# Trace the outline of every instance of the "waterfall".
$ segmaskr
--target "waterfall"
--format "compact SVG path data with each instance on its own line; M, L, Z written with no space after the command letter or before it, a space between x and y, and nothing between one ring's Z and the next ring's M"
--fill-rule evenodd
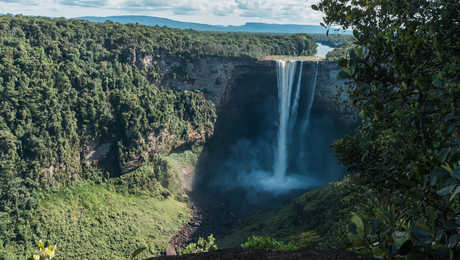
M306 116L303 122L300 133L302 137L305 137L310 121L311 110L314 102L315 93L317 85L318 74L319 68L319 64L320 63L316 62L315 69L312 82L311 89L310 87L311 90L309 94L309 99L306 114Z
M291 118L292 113L291 112L292 92L294 81L297 64L297 60L276 60L277 68L278 98L279 121L277 141L277 148L275 154L275 159L273 167L274 173L274 177L279 180L284 179L288 166L288 133L290 128L290 125L295 124L295 118ZM294 99L298 99L298 94L297 92Z
M311 110L314 102L314 97L318 79L319 63L315 63L311 86L308 92L305 106L305 117L297 124L302 83L303 61L284 59L276 61L277 69L278 106L279 122L276 147L275 151L273 169L275 179L282 181L286 175L288 169L289 155L289 149L288 145L295 139L291 138L299 134L301 145L305 145L305 137L309 126ZM300 64L299 69L296 87L294 87L297 64ZM303 149L301 149L300 158L304 157ZM295 93L292 97L292 95L295 89ZM297 125L301 126L296 128Z
M301 82L302 80L303 66L303 62L300 62L300 67L298 75L299 75L298 78L296 92L294 100L294 104L291 110L290 117L294 119L295 121L297 118L299 101L300 97ZM292 131L295 125L296 124L292 123L290 124L291 128L290 130Z

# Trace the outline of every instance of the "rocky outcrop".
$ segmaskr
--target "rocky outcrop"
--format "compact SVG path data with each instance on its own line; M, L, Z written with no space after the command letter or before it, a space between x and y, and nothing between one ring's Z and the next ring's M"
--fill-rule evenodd
M276 69L274 60L259 60L247 58L238 58L204 57L192 60L180 59L176 57L162 57L158 63L161 71L165 74L162 85L168 86L175 89L188 90L198 90L204 92L206 97L214 103L218 112L222 112L222 109L227 109L236 102L234 96L240 94L234 92L238 88L243 88L247 92L245 96L239 96L241 102L248 102L243 99L252 98L251 102L258 102L256 101L267 102L262 99L268 95L265 94L276 95ZM336 96L338 92L337 85L341 86L345 86L345 81L337 78L340 70L336 62L319 61L319 67L318 84L315 99L315 109L319 109L324 111L340 113L348 113L350 109L341 105L336 102ZM318 61L304 61L303 81L310 81L313 75L314 64ZM145 57L142 64L147 67L154 63L151 57ZM260 83L264 84L261 89ZM232 104L228 103L230 100Z
M147 137L139 139L132 147L137 152L133 152L131 156L125 160L119 162L121 173L126 173L134 170L142 166L152 154L167 154L174 150L184 146L197 145L204 144L209 137L213 135L213 128L194 129L190 127L191 129L185 137L180 137L171 133L166 129L159 130L158 132L150 132ZM141 147L141 149L137 148Z
M226 130L219 134L224 135L241 131L250 131L250 126L258 116L248 117L247 128L231 124L235 118L240 118L242 114L249 114L276 113L276 101L277 89L276 68L274 60L259 60L242 57L236 58L226 57L203 57L195 59L187 59L174 56L145 56L136 58L135 64L147 70L153 69L159 73L161 80L160 84L174 89L196 91L200 91L204 93L207 99L213 102L224 126ZM189 134L180 137L170 133L165 129L158 129L130 144L133 152L126 158L117 163L122 174L136 169L144 164L152 154L160 153L166 154L178 148L193 144L203 144L214 133L214 128L198 129L190 128ZM349 112L345 107L338 104L335 100L337 93L336 85L344 85L343 81L337 80L339 69L336 63L320 61L318 83L313 109L334 113L345 113ZM81 146L82 154L73 156L76 165L83 164L97 166L106 158L116 157L112 154L117 145L109 140L103 141L89 141ZM307 83L312 78L315 61L304 61L303 80ZM52 165L42 170L42 175L53 177L56 171L64 171L60 165ZM79 167L73 166L65 170L72 168L72 172L78 172Z

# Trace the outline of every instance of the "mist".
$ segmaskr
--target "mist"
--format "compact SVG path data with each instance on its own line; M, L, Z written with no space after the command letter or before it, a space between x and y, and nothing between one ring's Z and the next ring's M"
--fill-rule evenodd
M300 67L298 64L290 92L296 93L296 87L300 86L298 105L298 111L290 114L288 121L291 127L286 127L288 134L286 150L279 149L280 107L280 92L271 100L267 99L265 103L253 104L241 109L247 113L241 114L232 123L232 127L224 136L234 135L231 141L222 142L219 147L220 155L215 157L215 163L206 169L211 173L206 176L205 184L208 189L222 195L228 203L234 203L237 208L242 202L261 207L275 207L296 196L306 191L343 178L345 171L335 158L331 145L348 131L340 122L340 115L326 112L315 105L313 88L315 83L314 75L315 65L304 63L306 71L299 85L298 83ZM280 152L286 152L285 171L282 176L275 174L275 161L283 157L276 154ZM290 101L295 101L295 94L291 94ZM279 89L275 82L274 88Z

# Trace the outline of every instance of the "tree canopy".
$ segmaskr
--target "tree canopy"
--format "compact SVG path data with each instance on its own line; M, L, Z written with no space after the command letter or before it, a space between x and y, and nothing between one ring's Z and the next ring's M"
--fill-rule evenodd
M351 80L348 91L350 103L361 111L362 123L353 136L347 136L335 144L337 156L354 176L356 184L363 185L375 194L370 200L377 201L367 215L370 225L360 245L377 255L384 256L389 259L395 256L417 256L421 259L454 259L454 254L458 257L460 221L460 205L459 201L460 185L460 27L460 3L455 0L411 0L403 1L381 0L322 0L312 8L325 12L324 25L330 27L339 26L353 29L355 47L340 63L343 70L342 75ZM355 217L354 226L361 226Z

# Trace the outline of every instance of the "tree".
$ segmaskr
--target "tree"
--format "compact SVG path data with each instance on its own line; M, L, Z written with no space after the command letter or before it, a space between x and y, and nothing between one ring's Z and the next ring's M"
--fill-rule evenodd
M390 221L383 221L376 210L367 211L378 223L389 228L376 229L365 237L369 250L389 258L399 254L419 253L424 257L448 259L454 257L454 252L459 250L460 206L458 194L460 190L460 40L460 3L456 0L322 0L312 8L324 12L323 25L332 28L338 26L353 30L355 48L340 63L344 76L351 80L348 90L349 102L361 112L362 123L353 136L347 136L334 145L337 156L353 175L356 184L363 185L374 194L378 203L369 208L382 207L382 216L389 216L391 211L395 217Z

